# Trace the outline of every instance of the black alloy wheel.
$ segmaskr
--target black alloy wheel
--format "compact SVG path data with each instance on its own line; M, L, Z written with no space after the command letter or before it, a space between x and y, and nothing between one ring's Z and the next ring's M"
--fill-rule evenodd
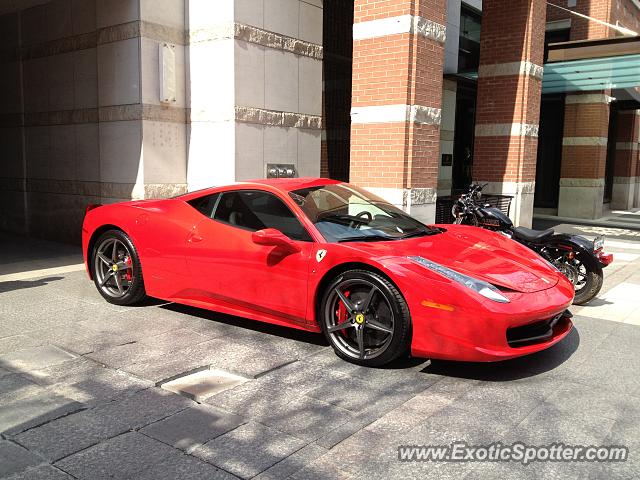
M119 230L109 230L99 237L93 248L91 266L94 282L101 295L110 303L118 305L131 305L139 302L146 297L141 267L137 252L130 238L123 232Z
M323 331L338 356L354 363L367 366L380 366L390 362L406 352L409 348L411 325L409 310L403 297L396 287L386 278L376 273L364 270L350 270L337 276L326 290L320 303L319 317Z

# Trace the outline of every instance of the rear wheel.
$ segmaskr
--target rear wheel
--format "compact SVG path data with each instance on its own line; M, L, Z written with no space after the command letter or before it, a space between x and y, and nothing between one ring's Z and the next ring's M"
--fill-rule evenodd
M91 266L94 282L101 295L110 303L118 305L131 305L139 302L146 297L141 267L137 252L130 238L123 232L119 230L109 230L98 238L93 249Z
M337 276L326 290L320 303L319 318L324 333L339 357L360 365L373 366L381 366L397 358L408 350L410 341L410 314L404 298L395 286L381 275L365 270L351 270Z
M574 285L575 290L574 305L582 305L587 303L597 296L603 285L603 272L601 267L592 261L583 261L579 253L572 262L572 266L576 273Z

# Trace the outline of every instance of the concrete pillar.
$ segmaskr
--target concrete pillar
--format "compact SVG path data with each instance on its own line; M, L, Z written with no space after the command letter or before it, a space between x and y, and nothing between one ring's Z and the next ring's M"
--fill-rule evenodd
M603 200L605 184L605 172L607 153L610 97L603 93L568 94L566 98L563 146L558 212L561 217L596 219L603 215Z
M457 84L448 80L444 80L442 96L442 117L440 135L440 150L441 156L439 164L439 169L437 191L437 196L447 196L451 194L452 184L452 162L444 162L445 155L452 160L454 148L454 137L456 113L456 106Z
M636 114L636 110L618 111L616 147L614 170L613 189L611 203L611 208L627 210L634 207L636 192L638 156L639 151L640 131L640 118Z
M352 110L350 180L374 192L423 221L433 222L435 218L435 204L438 173L445 30L445 0L392 0L381 2L366 0L355 0L354 30Z
M545 0L520 0L507 3L496 0L488 0L483 3L483 11L474 156L473 178L476 182L489 183L484 192L514 196L509 214L516 225L531 226L535 185L536 154L537 149L546 9Z
M190 121L188 151L188 184L190 190L241 180L266 177L267 164L286 164L294 166L300 176L319 176L320 170L322 111L322 43L323 23L322 0L187 0L189 51L187 79L190 90Z

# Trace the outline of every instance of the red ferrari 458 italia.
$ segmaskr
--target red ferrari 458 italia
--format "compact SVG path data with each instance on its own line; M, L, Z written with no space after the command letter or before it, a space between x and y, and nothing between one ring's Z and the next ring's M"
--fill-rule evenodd
M425 225L385 201L353 185L325 179L300 178L254 181L196 191L170 199L135 201L89 208L83 224L83 248L87 269L101 295L112 304L127 305L141 301L147 295L168 301L199 307L284 326L324 333L337 355L352 362L372 366L383 365L408 352L419 357L473 361L493 361L507 359L546 349L566 336L573 326L567 309L573 300L574 288L567 278L534 252L499 234L471 226L447 225Z

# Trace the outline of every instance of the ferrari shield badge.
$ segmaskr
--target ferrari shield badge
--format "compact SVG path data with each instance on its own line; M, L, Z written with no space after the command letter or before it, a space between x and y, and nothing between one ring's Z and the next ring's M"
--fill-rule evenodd
M322 261L326 255L327 251L323 249L321 249L317 251L316 255L316 259L318 263Z

